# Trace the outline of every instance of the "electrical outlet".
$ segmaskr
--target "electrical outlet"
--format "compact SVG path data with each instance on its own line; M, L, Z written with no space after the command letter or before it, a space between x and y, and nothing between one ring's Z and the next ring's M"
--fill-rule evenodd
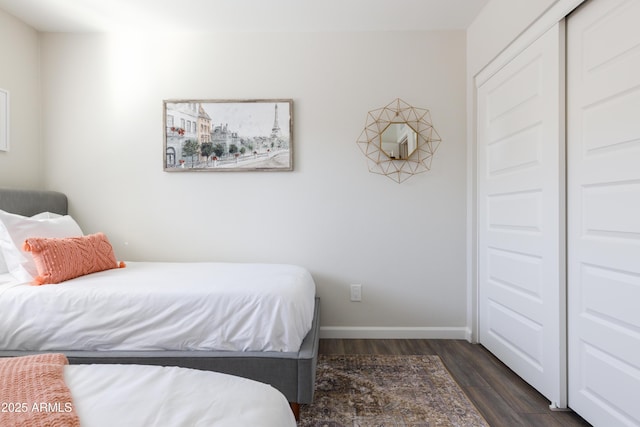
M350 287L350 300L353 302L361 302L362 300L362 285L360 284L351 284Z

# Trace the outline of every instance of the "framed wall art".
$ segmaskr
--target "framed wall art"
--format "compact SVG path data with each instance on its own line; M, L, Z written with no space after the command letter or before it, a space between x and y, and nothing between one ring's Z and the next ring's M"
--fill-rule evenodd
M293 101L289 99L251 100L188 100L163 100L164 170L171 172L201 171L293 171Z
M9 137L10 113L9 94L8 90L0 89L0 151L9 151Z

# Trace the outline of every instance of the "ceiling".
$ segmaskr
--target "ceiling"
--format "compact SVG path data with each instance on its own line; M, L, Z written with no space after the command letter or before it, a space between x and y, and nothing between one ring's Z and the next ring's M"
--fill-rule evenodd
M42 32L105 32L131 30L168 31L312 32L333 31L403 31L466 29L489 0L272 0L40 0L0 0L0 8Z

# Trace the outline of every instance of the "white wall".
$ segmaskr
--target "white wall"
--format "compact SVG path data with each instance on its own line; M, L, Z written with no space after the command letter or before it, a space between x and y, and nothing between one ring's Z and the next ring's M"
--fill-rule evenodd
M367 335L358 327L374 328L373 334L461 335L465 327L465 35L463 31L437 32L254 34L75 35L49 34L42 35L44 134L47 162L46 185L69 194L71 211L87 232L104 231L112 239L118 257L131 260L276 262L302 264L312 272L323 300L322 321L326 335ZM162 170L162 100L173 98L237 99L288 98L294 99L294 172L246 173L167 173ZM400 184L368 172L365 159L355 143L365 124L367 111L385 106L398 97L417 107L430 108L434 124L443 141L429 171ZM363 303L349 303L349 283L363 284ZM394 230L387 229L388 217L404 219Z
M42 159L40 137L41 121L40 98L40 78L39 37L36 31L12 16L0 10L0 88L10 91L10 152L0 151L0 186L15 188L37 188L42 185Z

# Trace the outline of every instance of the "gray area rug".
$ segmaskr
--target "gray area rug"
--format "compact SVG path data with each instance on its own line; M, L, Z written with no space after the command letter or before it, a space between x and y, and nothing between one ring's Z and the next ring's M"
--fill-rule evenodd
M484 419L450 375L438 356L336 355L319 355L314 403L301 406L301 420L298 425L302 427L383 427L489 426Z

